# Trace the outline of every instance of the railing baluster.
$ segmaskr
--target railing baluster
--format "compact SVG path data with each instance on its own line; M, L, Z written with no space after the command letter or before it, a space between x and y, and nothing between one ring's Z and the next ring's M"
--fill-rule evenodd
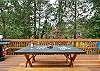
M53 45L60 45L58 44L63 45L74 45L74 42L76 42L76 47L81 48L87 52L87 54L97 54L97 45L96 44L99 40L100 42L100 39L8 39L11 41L9 45L7 45L7 49L8 47L9 49L8 53L9 52L11 51L11 55L12 54L15 52L11 50L21 49L19 48L24 47L29 46L27 45L31 42L35 45L37 45L39 41L39 45L47 45L51 43Z

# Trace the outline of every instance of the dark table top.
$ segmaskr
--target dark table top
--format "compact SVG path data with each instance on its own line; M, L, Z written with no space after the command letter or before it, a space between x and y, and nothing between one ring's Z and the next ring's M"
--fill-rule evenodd
M58 45L60 46L54 45L53 48L46 48L49 46L40 45L36 45L32 47L28 46L19 50L15 51L16 54L33 54L31 53L36 54L64 54L69 53L78 54L82 54L86 52L78 48L72 46L68 46Z

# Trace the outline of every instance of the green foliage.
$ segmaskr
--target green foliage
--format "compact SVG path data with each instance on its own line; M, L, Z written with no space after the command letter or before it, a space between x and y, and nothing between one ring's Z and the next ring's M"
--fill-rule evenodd
M97 38L99 37L100 27L100 1L98 0L56 0L56 2L52 4L50 4L49 0L13 0L0 0L0 33L4 35L7 38L29 38L33 36L35 37L33 38L52 38L52 35L61 36L64 38L73 38L75 34L80 33L81 33L80 37L83 38ZM53 34L54 30L52 32L53 27L57 28L55 31L57 32ZM92 14L93 12L94 14L94 15ZM56 31L57 30L59 31Z

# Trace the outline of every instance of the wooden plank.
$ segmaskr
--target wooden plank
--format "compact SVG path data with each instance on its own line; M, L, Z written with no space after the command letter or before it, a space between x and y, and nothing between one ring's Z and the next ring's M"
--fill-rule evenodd
M17 68L11 68L7 71L90 71L90 69L86 67L80 67L68 68L45 68L41 67L35 68L21 68L15 67Z

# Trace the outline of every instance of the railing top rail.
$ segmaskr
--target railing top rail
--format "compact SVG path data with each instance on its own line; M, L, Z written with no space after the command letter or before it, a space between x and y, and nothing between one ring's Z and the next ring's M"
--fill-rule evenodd
M100 41L100 39L9 39L7 40L14 41Z

